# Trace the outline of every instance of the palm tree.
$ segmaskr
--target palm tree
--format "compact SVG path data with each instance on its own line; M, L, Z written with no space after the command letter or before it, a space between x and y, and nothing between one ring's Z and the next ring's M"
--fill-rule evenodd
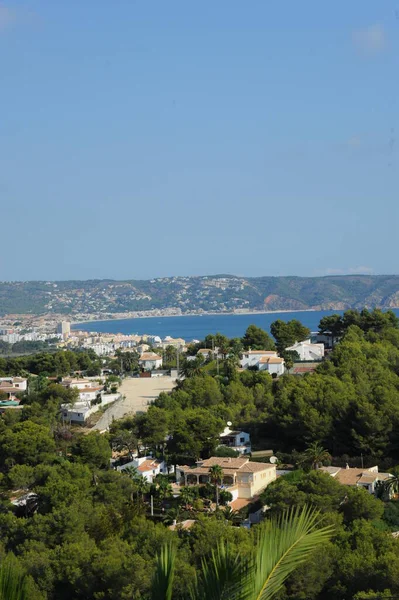
M226 375L229 379L233 379L236 375L237 369L240 365L239 357L236 355L232 353L230 353L224 361L224 367Z
M204 374L202 367L203 367L203 358L198 357L193 360L185 360L182 365L180 369L180 373L186 378L190 378L195 376L199 376Z
M307 448L303 454L303 460L300 462L310 465L312 469L316 469L326 461L331 460L331 456L329 452L321 446L321 444L317 442L314 442Z
M125 468L122 472L131 478L136 489L138 499L142 500L144 495L148 492L149 488L149 484L145 477L138 472L137 467L131 466Z
M155 479L157 495L161 501L165 499L166 497L171 496L173 492L171 484L170 484L167 476L159 474Z
M393 476L389 478L382 483L383 494L389 499L394 495L399 494L399 471L394 469Z
M223 515L225 519L228 523L237 523L240 519L238 511L232 509L231 506L226 506L223 511Z
M0 568L0 600L28 600L28 594L29 594L26 583L26 578L21 569L17 561L13 555L7 555L5 559L2 562Z
M194 499L194 492L190 487L186 486L180 488L179 501L181 505L186 506L192 503Z
M272 519L260 526L252 559L245 560L226 545L220 544L212 554L211 560L203 561L201 575L191 591L191 600L272 600L287 579L299 565L303 563L317 547L329 540L333 531L333 526L320 527L322 521L318 513L308 507L292 509L276 519ZM171 600L176 556L176 549L171 546L165 546L158 557L151 592L151 600Z
M219 484L222 482L223 478L223 471L221 466L216 464L216 465L211 466L209 470L210 480L215 486L216 494L216 505L218 508L219 504Z

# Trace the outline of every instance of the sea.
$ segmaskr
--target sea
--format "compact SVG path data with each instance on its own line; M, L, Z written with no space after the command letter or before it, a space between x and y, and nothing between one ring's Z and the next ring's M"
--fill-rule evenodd
M220 333L230 338L243 336L248 326L253 324L269 332L271 323L278 319L285 321L297 319L312 331L317 331L319 323L322 317L333 314L342 314L342 311L298 311L296 312L282 312L247 314L216 314L196 316L156 317L136 318L102 321L91 321L87 323L74 324L71 329L94 332L148 335L156 335L162 338L167 336L180 337L188 341L195 339L202 340L208 334ZM394 309L395 314L399 317L399 309Z

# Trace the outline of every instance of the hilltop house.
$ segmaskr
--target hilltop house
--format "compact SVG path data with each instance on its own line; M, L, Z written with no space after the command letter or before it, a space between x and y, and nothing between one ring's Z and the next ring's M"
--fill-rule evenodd
M99 402L95 403L89 400L79 400L72 405L70 404L61 404L61 412L62 418L67 422L84 424L90 416L101 408L121 398L119 393L114 394L100 394L99 399L98 397Z
M142 457L136 458L129 462L116 468L118 471L122 471L130 467L134 467L140 475L142 475L149 483L153 483L155 477L159 474L163 474L167 475L169 471L166 462L162 460L155 459L151 457Z
M72 389L77 389L79 394L79 400L82 402L91 402L96 400L101 394L104 389L104 385L99 385L98 382L92 380L82 379L62 378L61 385L67 388Z
M153 352L144 352L140 357L138 362L140 367L145 371L149 371L160 368L162 365L162 357L158 355Z
M186 466L176 466L176 481L181 485L198 485L210 482L210 475L209 470L214 465L219 465L223 471L223 477L221 488L231 493L233 497L232 502L238 499L251 499L265 489L270 483L276 479L276 466L268 463L250 462L248 457L232 458L212 457L206 460L198 460L195 467Z
M103 407L115 401L120 398L120 393L110 394L104 393L104 386L99 384L94 380L83 379L63 378L60 384L69 389L77 389L79 394L79 400L72 404L62 404L61 409L62 417L68 422L85 423L89 416Z
M345 468L335 467L331 466L325 467L320 467L320 470L328 474L333 477L342 484L354 487L364 487L369 493L374 494L377 489L377 484L380 482L384 482L393 477L393 475L389 473L379 473L378 466L371 467L367 469L361 468L350 468L348 464Z
M250 436L248 433L241 431L233 431L228 427L226 427L220 436L220 445L228 447L237 452L241 455L250 454L251 452L251 447Z
M256 350L248 350L243 353L240 363L243 369L248 369L249 367L256 368L261 371L266 371L271 374L282 375L285 370L285 363L283 359L278 356L276 351Z
M293 351L297 352L301 361L312 361L319 360L323 359L325 351L324 344L320 343L311 343L309 339L301 342L297 342L290 347L286 347L286 351Z
M16 394L27 391L27 379L18 377L2 377L0 380L0 392L7 394L8 400L16 400Z

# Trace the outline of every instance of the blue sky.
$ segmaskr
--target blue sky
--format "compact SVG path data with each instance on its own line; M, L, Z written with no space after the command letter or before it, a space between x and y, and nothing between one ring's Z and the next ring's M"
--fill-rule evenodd
M304 1L226 0L191 2L184 0L123 0L13 1L0 2L0 172L1 230L0 280L132 278L220 273L247 275L316 275L359 272L398 273L397 231L399 220L399 0Z

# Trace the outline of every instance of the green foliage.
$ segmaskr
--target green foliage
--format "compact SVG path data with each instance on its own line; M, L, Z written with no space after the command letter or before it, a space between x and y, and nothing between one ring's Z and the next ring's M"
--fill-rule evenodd
M98 374L100 370L101 359L92 352L82 350L74 352L69 350L63 351L53 352L44 352L31 355L23 356L16 358L0 359L0 375L10 375L17 376L22 375L27 372L37 375L43 375L60 377L68 375L78 370L87 372L93 375Z
M29 600L27 583L25 574L22 571L16 559L10 553L2 562L0 568L0 600Z
M109 466L111 455L111 449L107 437L96 431L79 437L76 441L72 449L72 453L79 461L92 467L105 468Z
M288 321L283 321L279 319L272 323L270 329L272 334L276 341L276 348L279 353L284 352L287 347L292 346L295 342L299 342L309 338L311 332L309 328L303 326L301 322L295 319Z
M23 411L6 411L0 418L0 478L2 498L0 510L0 560L13 553L29 588L29 598L36 600L105 600L148 599L159 549L172 543L176 553L173 600L188 600L190 583L197 579L199 593L203 587L201 563L212 564L212 554L220 546L247 565L253 563L258 531L269 525L247 529L235 527L238 517L222 510L207 513L205 497L215 500L217 487L221 503L229 499L219 487L219 476L208 486L181 488L180 499L173 499L168 478L159 476L150 490L154 497L155 517L149 518L149 485L137 470L118 472L110 469L111 448L125 453L128 460L135 451L166 457L169 463L186 464L214 454L227 420L234 422L234 428L249 431L254 448L286 452L286 460L303 465L304 469L279 478L264 491L261 500L270 507L265 516L267 521L280 517L288 509L300 509L309 504L320 512L323 525L334 525L334 536L296 568L277 593L278 600L349 600L386 593L399 594L399 542L388 533L399 529L398 501L382 502L361 489L342 486L336 479L311 467L330 461L328 456L348 455L341 460L354 466L356 455L368 466L379 464L382 471L399 462L399 331L393 318L374 312L350 313L339 318L345 324L334 350L314 374L297 377L286 375L274 380L266 373L224 368L231 354L236 362L242 349L241 341L213 337L205 341L219 347L225 359L219 361L220 376L212 375L214 366L209 364L179 383L170 394L161 394L145 414L136 414L111 423L109 436L92 433L84 436L79 429L61 424L59 404L75 401L76 393L49 382L42 373L82 370L99 363L88 353L62 352L57 359L23 357L25 364L0 358L0 370L16 373L31 361L39 375L30 379L29 393L23 397ZM166 526L174 519L195 518L196 524L189 530L169 531ZM17 507L7 500L16 489L32 493L28 504Z
M217 447L213 453L213 456L220 457L230 457L235 458L239 456L239 452L234 450L234 449L227 446L222 445Z
M247 329L241 341L244 349L261 350L274 350L275 346L273 341L271 337L263 330L255 325L250 325Z
M319 546L328 540L332 532L332 526L321 527L317 513L306 508L299 511L291 511L277 520L267 522L257 534L255 554L246 562L230 548L221 543L212 553L210 561L202 561L202 573L199 582L193 587L191 595L193 600L269 600L274 598L292 572ZM175 565L175 552L170 548L163 547L159 556L152 591L151 598L158 599L163 598L170 599Z

